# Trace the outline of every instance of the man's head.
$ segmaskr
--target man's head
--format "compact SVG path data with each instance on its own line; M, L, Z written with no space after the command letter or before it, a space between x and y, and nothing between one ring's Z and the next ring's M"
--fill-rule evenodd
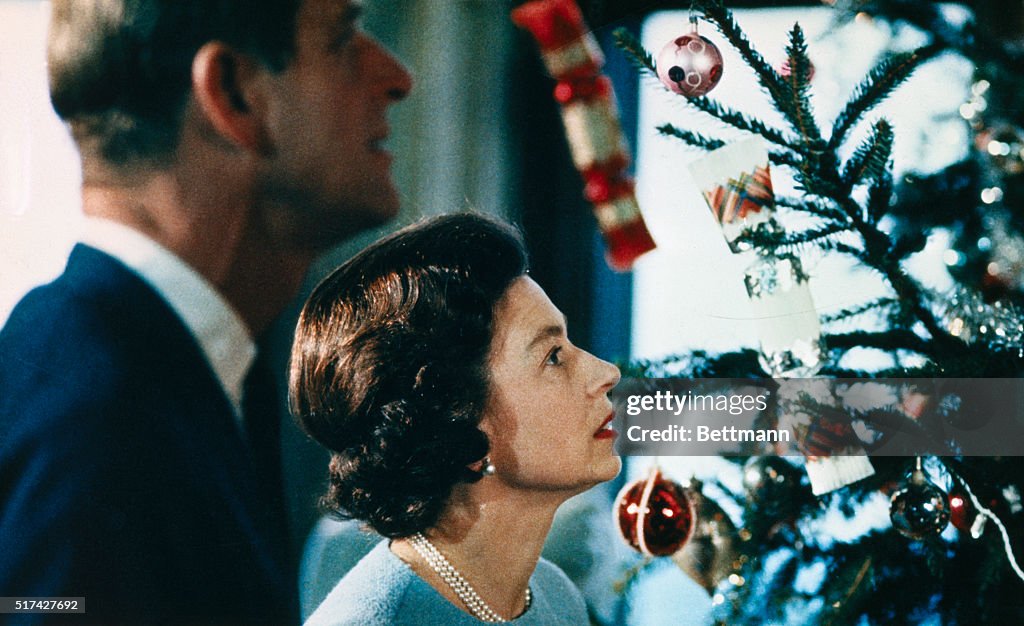
M139 160L158 165L171 159L177 145L180 123L191 89L193 57L205 43L217 40L255 58L274 70L282 70L294 55L295 23L301 0L54 0L48 49L48 64L52 102L57 113L70 124L76 139L86 150L115 166L139 165Z
M195 156L197 144L220 171L247 172L242 178L251 178L254 203L265 208L259 219L289 239L318 248L393 216L399 202L388 171L391 157L379 147L388 132L385 109L408 92L411 79L394 57L358 28L359 4L351 0L55 0L48 52L53 107L70 126L86 163L86 183L93 163L107 173L132 175L166 169Z

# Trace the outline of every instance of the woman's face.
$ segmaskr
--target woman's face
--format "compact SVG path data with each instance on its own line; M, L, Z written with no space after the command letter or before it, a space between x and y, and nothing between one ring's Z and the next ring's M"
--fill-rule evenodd
M613 409L607 394L619 380L620 374L616 367L571 344L567 339L565 317L531 278L524 276L515 280L498 303L489 363L491 368L491 392L481 425L491 442L490 457L496 468L496 477L511 485L528 489L577 493L616 475L622 463L613 450L614 432L608 428Z

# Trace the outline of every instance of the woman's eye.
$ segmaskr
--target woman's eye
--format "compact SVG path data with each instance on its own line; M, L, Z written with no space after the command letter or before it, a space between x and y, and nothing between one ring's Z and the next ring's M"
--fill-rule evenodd
M563 348L560 347L556 347L548 354L545 364L556 366L561 365L562 362L560 354Z

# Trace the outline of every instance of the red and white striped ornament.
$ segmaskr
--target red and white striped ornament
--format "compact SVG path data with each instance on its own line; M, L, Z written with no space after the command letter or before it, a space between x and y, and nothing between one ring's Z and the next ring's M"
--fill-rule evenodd
M574 0L534 0L512 10L512 19L516 24L530 32L538 42L545 65L557 82L553 96L561 107L561 114L574 164L585 180L584 196L594 205L594 213L607 246L607 260L613 269L628 270L637 257L655 247L635 198L633 180L628 174L629 150L623 134L610 80L599 72L604 62L599 46L583 20L582 13Z

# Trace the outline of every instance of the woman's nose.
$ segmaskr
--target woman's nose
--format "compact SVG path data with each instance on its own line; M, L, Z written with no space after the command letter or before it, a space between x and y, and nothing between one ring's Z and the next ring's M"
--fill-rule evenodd
M619 368L613 364L588 353L594 362L594 384L593 389L595 394L606 394L618 383L621 378L621 374Z

